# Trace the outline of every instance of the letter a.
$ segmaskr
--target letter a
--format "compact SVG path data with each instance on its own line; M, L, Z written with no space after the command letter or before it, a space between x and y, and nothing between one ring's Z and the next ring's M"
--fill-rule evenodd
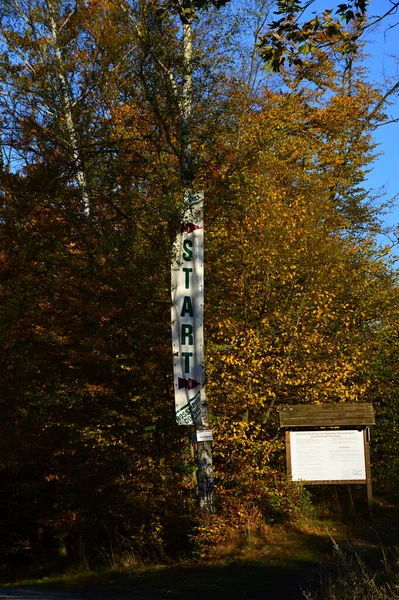
M185 295L182 308L180 316L184 317L187 312L190 317L194 317L193 311L193 307L191 299L191 297Z

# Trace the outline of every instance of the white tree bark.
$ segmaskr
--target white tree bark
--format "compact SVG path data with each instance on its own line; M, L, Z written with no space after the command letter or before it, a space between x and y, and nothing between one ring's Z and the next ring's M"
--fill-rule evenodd
M190 17L182 23L183 29L183 79L180 104L181 154L181 177L185 202L190 201L193 189L195 170L191 134L191 123L193 108L193 42L192 21ZM213 513L215 509L214 496L214 487L212 445L212 441L199 441L197 445L198 489L200 508L208 513ZM202 421L204 426L209 427L209 422L207 405L205 401L201 405Z
M192 190L194 176L193 169L193 153L191 137L191 123L193 99L193 65L193 54L192 23L190 19L189 21L183 24L183 81L181 94L180 111L181 147L181 159L182 163L181 172L184 195L184 198L188 198Z
M182 11L180 17L182 28L182 61L183 65L182 84L179 85L171 68L166 65L160 57L158 53L151 48L147 49L155 63L169 80L170 88L179 110L180 132L181 141L180 156L181 165L180 174L183 191L184 214L186 205L190 203L191 198L195 195L194 186L195 170L192 142L192 128L191 124L193 111L193 40L192 17L184 17ZM212 447L210 441L202 441L197 443L198 477L198 488L200 508L208 512L214 512L214 490ZM127 16L134 30L138 40L147 48L145 36L124 2L120 0L119 5L121 9ZM207 406L204 402L201 407L203 426L209 426Z
M83 164L78 137L73 117L72 104L72 99L65 73L65 67L59 41L59 31L55 15L54 5L51 0L47 0L49 19L51 34L51 41L58 66L56 74L58 80L61 93L61 100L64 113L67 140L70 146L72 163L76 171L76 180L80 191L84 214L88 220L91 215L91 210L87 179Z

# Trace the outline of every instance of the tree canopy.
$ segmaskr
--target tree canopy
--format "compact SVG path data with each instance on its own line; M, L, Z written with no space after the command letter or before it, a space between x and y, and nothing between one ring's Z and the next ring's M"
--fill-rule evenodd
M295 69L281 67L281 74L265 74L257 49L249 47L241 27L252 28L254 42L261 40L259 23L268 19L269 7L255 3L242 22L237 8L225 2L159 3L106 0L37 0L30 2L7 0L1 8L0 103L2 163L0 209L0 401L0 475L9 503L2 511L2 555L34 557L44 548L37 532L44 528L48 554L61 542L77 555L84 544L94 551L115 539L142 557L158 558L198 539L202 544L221 539L227 523L242 526L249 514L258 523L294 518L307 506L305 493L286 479L275 407L285 403L328 403L374 401L385 415L393 411L396 383L386 375L396 356L397 274L374 239L379 230L379 208L372 201L364 179L375 155L372 127L385 120L382 92L367 83L362 66L354 61L349 73L331 46L313 47L305 85ZM182 207L182 189L187 183L205 191L206 271L206 348L207 386L214 437L218 516L199 524L188 430L174 424L169 306L169 274L172 246ZM192 111L184 112L179 102L186 86L187 67L182 59L183 25L192 20ZM341 4L338 13L350 24L364 12L365 2ZM187 175L182 116L189 123L191 161ZM301 3L277 2L278 9L298 13ZM283 16L269 33L284 26ZM257 47L268 58L263 40Z

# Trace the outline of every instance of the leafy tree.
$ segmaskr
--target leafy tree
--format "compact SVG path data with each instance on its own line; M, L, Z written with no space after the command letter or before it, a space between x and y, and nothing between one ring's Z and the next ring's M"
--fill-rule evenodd
M266 92L256 111L249 111L237 150L235 130L218 142L218 153L224 157L217 166L213 164L213 178L208 196L218 198L211 211L208 255L212 268L208 278L208 350L209 390L215 430L215 457L221 495L228 518L243 525L249 519L289 518L302 509L296 488L288 489L284 478L283 439L278 430L275 407L283 404L307 403L358 402L366 400L374 385L369 368L379 337L380 323L389 317L395 282L394 276L374 246L374 232L379 228L361 185L374 148L367 127L367 115L379 100L374 91L360 81L352 80L351 92L336 79L326 97L323 88L302 89L302 94ZM320 77L332 81L333 73L327 65Z
M3 168L0 210L0 384L2 404L0 478L6 488L15 517L3 543L3 552L39 552L38 527L49 540L65 540L69 549L89 542L94 551L109 539L122 541L143 556L157 557L181 546L195 520L196 497L186 433L174 425L169 320L169 271L171 248L181 211L184 190L205 188L207 200L207 356L212 415L215 426L219 499L224 530L226 514L235 523L292 516L300 505L301 492L286 482L281 462L281 441L274 410L278 403L358 401L370 397L372 350L384 346L392 312L393 276L372 245L378 224L362 183L374 152L369 127L382 119L382 97L353 74L343 76L326 50L308 88L297 82L296 73L284 75L283 87L260 79L252 53L246 80L237 76L238 51L220 57L219 46L239 39L238 15L213 12L212 5L131 3L102 0L80 1L73 7L63 1L8 2L3 3L1 29L3 52L0 58ZM189 25L193 71L182 58L182 25ZM2 511L3 525L10 516Z
M299 0L278 0L276 14L278 18L271 22L268 30L259 43L260 50L264 59L273 70L278 71L286 60L290 65L302 66L304 62L304 56L317 50L333 46L345 55L351 56L358 48L358 41L365 27L368 0L354 0L350 2L337 4L336 9L325 9L320 16L314 11L310 19L301 22L301 16L312 6L313 1L303 3Z
M115 30L109 30L108 19L116 8L99 2L93 14L83 2L73 11L58 3L58 46L51 46L54 12L46 12L44 2L33 5L9 4L3 23L4 40L12 39L3 60L4 88L3 116L7 126L2 140L10 158L2 179L1 231L3 296L1 317L3 422L3 474L6 481L16 481L11 492L20 511L32 497L39 498L34 511L29 511L23 529L25 547L32 546L37 525L58 538L68 536L69 545L88 534L93 543L108 534L126 535L137 551L160 553L163 547L162 526L153 526L154 513L161 522L167 495L172 492L176 500L185 496L184 482L176 492L174 466L182 463L181 433L174 427L170 389L169 319L166 271L170 254L169 220L175 221L174 209L165 201L172 186L161 167L165 152L160 133L150 120L143 93L124 98L118 84L130 63L119 64L128 44L125 29L118 47L113 37L123 23L121 14L114 16ZM80 170L71 133L68 106L74 132L81 132L77 150L85 171ZM140 61L129 76L140 84ZM184 510L171 510L177 520L184 520ZM57 48L61 53L63 79L59 77L60 63ZM159 506L149 506L157 498L163 498ZM84 201L88 193L90 208Z

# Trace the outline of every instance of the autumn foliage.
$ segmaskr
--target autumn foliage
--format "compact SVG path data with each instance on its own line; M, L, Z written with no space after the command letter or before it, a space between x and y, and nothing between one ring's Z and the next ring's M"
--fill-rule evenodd
M178 226L181 202L179 118L169 72L179 81L179 28L174 13L160 15L153 3L77 2L75 9L61 0L51 3L54 22L50 20L43 1L32 2L8 3L0 29L5 50L1 57L2 168L0 210L0 479L4 490L1 515L3 557L51 558L61 543L72 556L98 561L99 549L115 543L138 556L152 559L221 541L228 528L264 527L278 519L293 520L309 508L308 494L285 478L283 437L278 427L276 406L293 403L374 402L382 424L393 415L397 385L397 292L395 271L376 244L379 208L371 203L363 180L374 155L372 127L383 119L378 91L366 84L363 72L343 74L334 58L325 54L316 81L302 85L295 72L283 74L277 87L273 77L262 80L251 97L229 61L209 25L222 28L220 13L209 12L195 27L195 108L192 125L197 187L205 191L206 247L206 355L207 391L214 438L217 516L198 519L195 472L187 428L175 425L172 378L169 272L173 239ZM389 493L388 474L398 479L395 438L386 436L385 425L379 428L374 460L377 467L388 447L391 459L379 473L380 487Z

